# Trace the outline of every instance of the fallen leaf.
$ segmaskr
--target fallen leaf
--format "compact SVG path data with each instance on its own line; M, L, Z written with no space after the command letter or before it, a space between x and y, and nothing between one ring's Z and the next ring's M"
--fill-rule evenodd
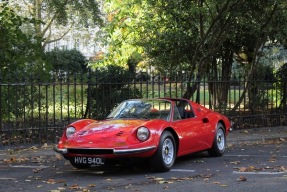
M272 157L272 158L267 161L269 162L276 162L276 158L274 157Z
M115 190L115 188L110 186L106 188L109 190Z
M287 171L287 167L281 166L279 169L280 172L286 172Z
M198 177L203 178L211 178L212 174L202 174Z
M236 164L234 165L240 164L240 161L233 161L235 162L230 162L230 164Z
M170 187L168 186L164 186L163 189L166 190Z
M248 179L242 176L241 176L236 180L242 182L242 181L246 181Z
M155 178L152 180L157 181L164 180L164 178Z
M71 189L80 189L81 187L79 185L75 184L73 185L72 185L68 188Z
M132 187L132 184L128 184L130 185L125 186L125 189L128 189Z
M67 181L63 180L60 180L55 183L65 183Z
M260 171L263 169L261 168L257 168L253 166L248 166L250 167L241 167L237 170L240 172L249 172Z
M57 155L55 156L56 160L62 160L63 158L63 156L61 155Z
M33 146L28 149L33 150L39 149L35 146Z
M162 180L158 182L160 183L158 184L170 184L174 182L171 181Z
M222 187L228 187L228 185L224 184L219 185Z
M46 182L49 184L55 184L56 183L54 179L50 179Z

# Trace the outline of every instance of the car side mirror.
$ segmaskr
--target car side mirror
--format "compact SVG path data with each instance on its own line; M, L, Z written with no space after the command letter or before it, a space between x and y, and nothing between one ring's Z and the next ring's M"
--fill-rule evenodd
M203 120L203 123L209 123L209 119L207 118L203 118L202 122Z

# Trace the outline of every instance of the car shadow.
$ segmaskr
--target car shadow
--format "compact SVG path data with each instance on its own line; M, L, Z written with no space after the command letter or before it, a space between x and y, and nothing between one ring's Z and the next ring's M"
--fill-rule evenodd
M70 165L66 165L71 167L72 168L67 170L74 173L88 175L109 176L119 176L135 174L149 174L164 173L162 172L158 172L154 170L151 169L150 164L148 159L134 159L130 161L128 161L118 162L114 164L110 164L103 166L93 166L89 168L85 169L78 169L74 168ZM208 158L210 156L205 152L199 152L179 157L177 158L173 167L182 167L186 165L187 164L191 164L196 163L200 161L204 158Z

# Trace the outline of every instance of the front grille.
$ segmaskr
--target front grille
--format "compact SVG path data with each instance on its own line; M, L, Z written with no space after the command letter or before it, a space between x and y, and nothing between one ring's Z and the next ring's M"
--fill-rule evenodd
M96 155L112 154L113 154L113 149L68 149L68 153L73 154L81 154Z

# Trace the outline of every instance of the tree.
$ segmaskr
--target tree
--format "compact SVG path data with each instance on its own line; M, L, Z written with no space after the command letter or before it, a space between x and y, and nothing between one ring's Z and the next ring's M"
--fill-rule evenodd
M0 92L0 105L1 110L0 119L3 120L17 118L24 114L27 118L30 115L25 111L25 107L33 105L33 100L40 97L35 86L23 86L19 87L17 83L25 81L34 81L39 77L45 77L46 72L43 65L42 54L42 50L38 48L35 42L36 37L32 34L28 34L23 31L24 26L37 23L37 21L25 17L19 16L15 10L7 5L7 3L4 3L0 5L0 85L1 83ZM2 124L1 122L0 129L1 131Z
M135 40L140 37L139 29L136 22L134 20L136 19L137 21L141 19L141 15L144 10L140 3L139 4L133 1L121 0L109 0L104 2L104 9L106 17L106 23L104 28L102 28L102 36L101 40L104 45L106 45L107 49L102 58L97 60L91 64L94 66L117 65L122 67L129 68L134 72L136 67L143 59L143 50L142 46L135 44L137 43Z
M11 7L17 8L20 13L41 22L34 23L29 29L29 27L25 28L32 33L36 34L37 39L45 39L45 42L38 41L38 45L44 49L47 44L57 41L61 39L74 27L81 28L94 27L103 23L101 16L98 2L94 0L84 0L80 1L70 0L62 0L64 1L54 0L10 0L9 3Z
M160 69L167 69L171 71L180 70L187 70L191 72L186 82L190 82L195 74L198 78L194 84L188 83L183 97L189 99L198 88L201 78L208 74L211 81L228 81L231 77L231 67L235 59L239 62L248 66L246 75L246 79L251 78L257 67L261 49L266 42L277 39L286 33L286 27L282 27L286 22L286 2L282 0L278 1L263 1L228 0L214 1L208 0L190 1L186 0L174 1L158 1L148 0L140 1L135 0L131 1L123 1L112 9L109 13L111 20L110 32L119 39L123 39L124 43L135 46L139 46L143 48L143 54L151 64L156 66ZM210 92L212 97L210 104L217 108L226 105L229 84L222 84L211 84ZM113 44L113 51L122 50L123 43ZM246 84L246 91L240 98L244 98L250 84ZM240 102L234 107L238 107Z
M87 92L88 97L86 111L83 118L92 117L98 119L102 119L106 117L117 104L124 100L131 98L139 98L143 96L138 89L133 89L133 87L130 83L133 78L132 73L126 69L122 67L115 65L109 65L102 67L98 67L94 71L90 72L88 85ZM104 97L106 102L102 102Z
M280 67L276 74L279 81L279 86L281 97L282 98L280 103L280 107L284 110L282 111L287 111L287 63L286 63Z
M75 49L69 50L61 50L57 48L49 52L46 52L46 59L50 64L52 67L52 71L59 75L64 72L69 73L83 73L87 72L87 61L86 59L81 52Z
M41 57L41 50L37 49L37 47L34 41L36 37L32 34L27 34L21 29L27 24L34 24L38 21L24 17L18 15L15 10L7 6L7 2L0 5L0 65L1 79L6 79L10 76L14 76L19 77L19 74L23 74L23 71L27 72L27 76L37 73L39 70L43 70L43 68L39 69L39 67L36 63Z

